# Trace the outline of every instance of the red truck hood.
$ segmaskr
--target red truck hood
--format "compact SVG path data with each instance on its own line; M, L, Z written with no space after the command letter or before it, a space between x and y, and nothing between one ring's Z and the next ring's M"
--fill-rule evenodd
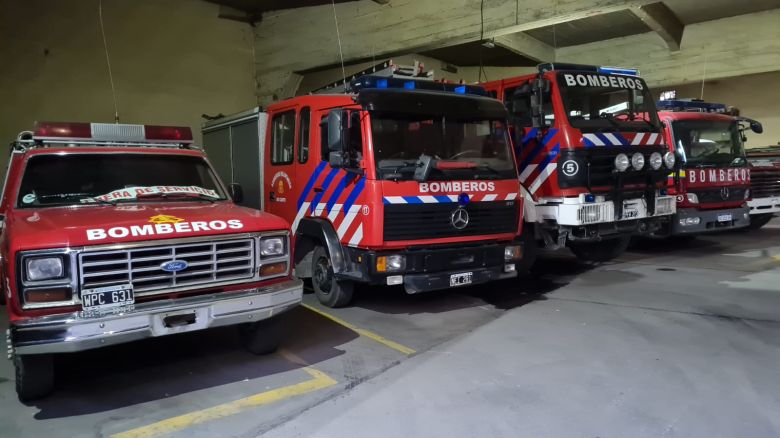
M290 229L289 225L279 217L255 210L237 206L229 202L219 202L212 204L197 202L183 202L174 204L169 203L111 206L111 205L45 208L41 209L16 209L8 218L7 226L13 250L21 250L86 246L124 242L158 240L175 238Z

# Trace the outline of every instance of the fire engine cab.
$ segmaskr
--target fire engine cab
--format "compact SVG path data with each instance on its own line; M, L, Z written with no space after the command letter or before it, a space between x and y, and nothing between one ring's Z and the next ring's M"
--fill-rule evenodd
M279 217L233 204L240 196L239 188L228 189L215 174L203 151L194 147L190 128L98 123L39 123L33 131L22 132L13 144L0 205L2 217L0 236L0 279L10 321L7 343L16 371L16 390L21 401L39 398L51 391L54 381L52 356L149 338L238 324L247 349L257 354L274 351L281 335L278 315L301 303L302 281L291 278L289 225Z
M317 94L297 97L272 104L258 118L264 158L257 180L263 184L263 209L290 220L295 238L295 274L301 278L310 278L317 297L326 306L344 306L351 300L355 283L402 285L409 294L517 277L516 266L522 253L519 239L522 211L516 168L507 128L507 112L501 103L487 96L481 87L437 82L394 74L360 76L348 83L341 94ZM225 126L228 120L214 120L210 126ZM233 149L252 148L254 144L232 145Z
M751 172L745 154L742 121L749 121L751 128L757 132L761 132L761 125L757 122L726 115L727 106L690 99L658 101L659 115L664 126L664 133L670 152L675 154L680 165L678 172L670 175L670 194L676 196L677 212L669 227L655 234L659 236L678 235L690 235L746 227L750 221L746 202L750 197L750 184Z
M780 145L762 148L751 148L746 152L751 168L751 198L748 202L750 212L751 228L760 228L767 224L780 210Z
M633 70L556 63L539 65L538 73L485 83L485 88L504 103L509 110L520 180L524 189L526 226L545 247L553 249L567 246L581 259L587 261L604 261L618 256L627 246L632 234L653 232L661 228L675 210L674 198L666 193L666 175L675 165L675 155L667 151L653 100L643 79Z

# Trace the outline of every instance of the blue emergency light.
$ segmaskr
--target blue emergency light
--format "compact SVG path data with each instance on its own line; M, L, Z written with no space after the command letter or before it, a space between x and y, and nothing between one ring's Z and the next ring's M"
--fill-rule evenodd
M675 100L662 100L657 102L657 109L660 111L685 112L697 112L720 113L725 114L727 111L727 107L725 104L704 102L704 101L696 99L677 99Z
M559 70L585 72L608 74L616 74L634 76L639 76L639 71L636 69L613 67L606 67L580 64L560 63L544 63L537 66L539 72L544 73L550 71L555 71Z
M466 94L482 96L488 96L487 92L483 87L474 85L456 84L437 82L429 80L419 80L402 78L384 77L369 75L365 75L357 78L350 82L350 91L357 92L363 89L389 89L426 90L450 92L460 94Z

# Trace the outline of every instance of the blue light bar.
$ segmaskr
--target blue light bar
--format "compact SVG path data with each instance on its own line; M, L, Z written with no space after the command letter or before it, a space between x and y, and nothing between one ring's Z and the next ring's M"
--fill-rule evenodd
M350 82L349 89L352 92L358 92L362 89L378 88L385 89L393 88L397 89L438 91L469 95L488 96L487 92L483 87L475 85L455 84L431 81L432 80L419 80L402 78L384 77L369 75L365 75L357 78Z
M691 99L689 100L662 100L657 103L657 109L660 111L685 112L698 112L721 113L727 113L727 107L725 104L715 103L710 103L695 99Z
M634 76L639 76L639 71L636 69L623 68L613 67L598 67L598 72L605 74L616 74Z

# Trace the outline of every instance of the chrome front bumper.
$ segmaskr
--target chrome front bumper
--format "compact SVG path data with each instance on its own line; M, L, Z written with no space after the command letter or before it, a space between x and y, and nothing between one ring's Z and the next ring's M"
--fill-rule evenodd
M747 202L750 209L750 215L763 214L780 213L780 196L776 196L772 197L755 198Z
M540 206L536 208L541 211L539 215L542 219L555 219L559 225L580 226L595 224L662 217L674 214L676 209L676 200L674 196L656 196L655 201L655 213L651 214L644 199L627 199L623 201L624 218L615 219L615 204L611 201L606 201L589 203L579 202L576 198L570 199L565 199L563 203L553 206Z
M295 279L264 287L210 294L184 298L148 302L136 304L132 310L122 313L93 317L85 317L80 312L34 318L11 324L9 335L13 352L17 354L34 354L76 352L148 338L200 330L210 328L264 320L299 305L302 299L302 281ZM166 325L166 321L181 316L187 324Z

